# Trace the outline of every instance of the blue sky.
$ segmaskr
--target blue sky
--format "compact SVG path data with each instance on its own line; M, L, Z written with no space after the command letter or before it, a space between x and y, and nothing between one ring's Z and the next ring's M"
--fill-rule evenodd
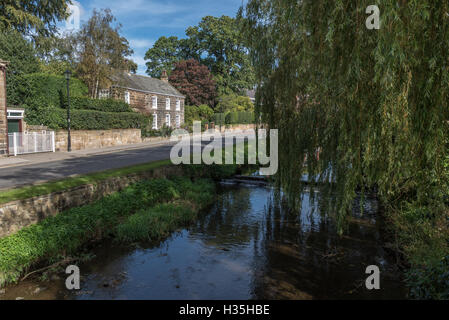
M242 4L242 0L168 0L79 0L72 2L80 7L80 11L81 22L88 20L94 8L98 9L105 8L111 9L113 14L122 25L122 34L129 40L130 44L134 51L132 58L139 66L138 74L145 74L146 69L144 58L145 53L154 43L160 36L172 36L185 37L185 30L187 27L197 25L203 16L209 15L216 16L226 15L234 17L238 9Z

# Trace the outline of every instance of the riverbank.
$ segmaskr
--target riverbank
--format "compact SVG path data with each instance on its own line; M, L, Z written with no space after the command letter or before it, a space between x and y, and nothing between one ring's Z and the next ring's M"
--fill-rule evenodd
M25 228L10 236L0 239L0 286L10 283L15 283L25 274L36 268L72 258L83 245L109 237L120 239L126 241L131 239L131 235L135 230L140 237L155 238L164 236L178 226L191 221L199 210L210 204L213 198L213 178L218 178L234 174L238 166L222 166L200 167L193 166L184 169L184 177L170 177L170 179L156 179L138 182L121 191L105 197L99 201L77 208L73 208ZM138 224L143 221L153 221L152 226L144 229ZM163 214L173 209L172 214Z

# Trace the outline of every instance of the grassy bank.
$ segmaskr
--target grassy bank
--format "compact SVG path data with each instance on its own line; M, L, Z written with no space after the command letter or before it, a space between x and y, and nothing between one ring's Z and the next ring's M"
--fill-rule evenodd
M193 166L186 169L185 177L176 177L169 179L155 179L134 184L122 191L113 194L91 204L68 210L54 217L50 217L39 223L22 229L16 234L0 239L0 286L18 281L22 275L39 265L47 265L63 259L78 252L81 247L92 241L96 241L111 236L120 241L129 241L149 239L156 240L167 235L176 228L186 224L194 219L199 210L213 202L215 185L211 177L223 177L234 174L238 166Z
M161 161L158 161L145 164L109 170L101 172L77 176L37 185L27 186L1 191L0 192L0 204L2 204L17 200L21 200L48 194L55 192L63 191L86 184L90 184L105 180L109 178L116 177L125 176L130 174L142 172L159 168L171 164L170 160L165 160Z

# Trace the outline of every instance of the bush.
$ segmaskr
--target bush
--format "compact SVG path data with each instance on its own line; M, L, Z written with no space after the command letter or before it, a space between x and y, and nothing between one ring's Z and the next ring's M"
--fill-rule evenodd
M151 116L146 116L142 114L134 112L123 112L119 113L115 112L103 112L91 110L71 110L71 129L76 130L97 130L120 129L124 129L135 128L145 130L151 121ZM52 107L31 107L25 106L26 110L26 122L30 125L43 125L53 129L67 129L67 110L65 109Z
M65 77L39 73L29 74L17 78L16 99L22 103L29 105L39 105L49 107L60 107L62 98L67 95L67 83ZM87 95L87 88L83 82L73 77L70 81L70 93L71 97L81 97Z
M255 117L254 112L231 112L226 115L225 119L225 123L228 124L251 124L255 122Z
M205 105L200 105L202 106L185 106L185 123L190 126L194 125L193 124L193 121L201 121L207 123L213 119L213 115L214 115L213 111L209 106Z
M86 97L71 97L70 101L70 105L71 109L90 110L100 111L105 112L133 112L130 106L125 102L112 99L93 99ZM66 108L67 106L67 98L68 97L64 96L61 103L61 107Z

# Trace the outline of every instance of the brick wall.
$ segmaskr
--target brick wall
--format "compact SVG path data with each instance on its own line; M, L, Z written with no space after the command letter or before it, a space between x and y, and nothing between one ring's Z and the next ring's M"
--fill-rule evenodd
M176 127L176 117L178 114L181 118L180 120L181 126L184 122L184 99L173 96L160 95L131 90L127 90L130 94L130 104L133 109L138 112L148 115L152 115L157 114L157 126L159 130L165 124L166 118L166 114L170 114L170 122L172 127ZM120 89L122 90L115 89L112 96L116 99L120 99L124 100L124 91L126 90ZM152 99L153 95L157 97L157 109L153 109L152 104ZM181 105L180 111L176 111L176 102L179 98ZM166 98L170 98L170 110L166 110Z
M6 98L6 64L0 60L0 157L7 155L8 149L7 124Z
M78 150L102 148L116 146L139 143L142 143L141 133L141 129L117 129L113 130L81 130L71 131L71 136L72 150ZM67 151L67 131L61 130L56 132L55 137L55 147L56 151Z

